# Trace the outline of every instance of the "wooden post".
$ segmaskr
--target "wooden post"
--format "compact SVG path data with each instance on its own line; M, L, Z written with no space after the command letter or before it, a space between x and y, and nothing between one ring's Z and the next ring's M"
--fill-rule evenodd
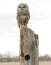
M38 54L39 56L38 51L38 35L34 33L31 29L23 25L20 25L20 65L39 65L38 60ZM27 54L28 56L25 58L25 57ZM30 57L31 58L28 57L29 55Z

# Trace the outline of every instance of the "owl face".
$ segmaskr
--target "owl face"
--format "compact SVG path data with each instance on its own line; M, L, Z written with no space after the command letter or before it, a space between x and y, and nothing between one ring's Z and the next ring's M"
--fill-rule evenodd
M19 4L17 10L18 13L23 13L21 14L25 13L23 14L28 13L28 5L26 4Z

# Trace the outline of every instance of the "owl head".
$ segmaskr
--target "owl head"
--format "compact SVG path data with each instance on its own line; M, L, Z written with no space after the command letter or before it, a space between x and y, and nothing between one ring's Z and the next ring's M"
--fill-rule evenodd
M27 15L29 13L29 9L27 4L23 3L22 3L18 5L17 9L17 13L18 13L25 15L23 14Z

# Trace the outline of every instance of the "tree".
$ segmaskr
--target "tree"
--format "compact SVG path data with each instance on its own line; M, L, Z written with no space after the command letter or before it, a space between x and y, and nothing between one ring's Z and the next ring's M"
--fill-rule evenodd
M46 58L50 58L50 57L47 53L44 57Z

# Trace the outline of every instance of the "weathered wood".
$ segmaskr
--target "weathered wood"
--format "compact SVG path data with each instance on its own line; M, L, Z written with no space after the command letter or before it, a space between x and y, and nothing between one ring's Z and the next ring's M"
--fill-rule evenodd
M38 35L34 33L31 29L23 25L20 25L20 64L23 65L39 65L38 60Z

